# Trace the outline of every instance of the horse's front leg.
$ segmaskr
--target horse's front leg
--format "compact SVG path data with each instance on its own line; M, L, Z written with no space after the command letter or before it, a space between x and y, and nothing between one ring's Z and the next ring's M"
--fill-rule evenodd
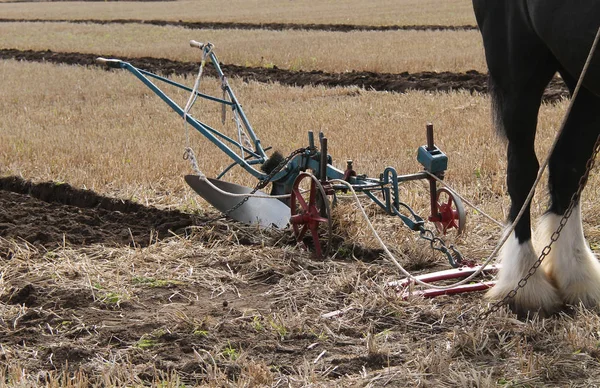
M510 128L531 128L531 126L511 126L511 121L523 119L524 114L513 114L505 117L504 124L509 141L508 148L508 160L507 181L508 189L511 199L511 207L508 221L512 224L523 205L537 175L538 165L533 146L533 135L531 129L525 136L522 131L519 136ZM538 254L534 248L531 237L530 216L530 209L528 205L526 211L501 249L499 255L502 268L499 272L495 286L485 296L494 300L500 300L510 293L528 273L538 259ZM557 291L543 271L538 269L528 280L524 287L519 289L514 297L508 301L510 308L521 317L525 317L533 313L537 313L541 316L549 316L561 307L562 303ZM537 107L533 110L537 114Z
M551 197L551 205L547 214L542 217L537 229L537 245L540 250L549 243L571 201L573 195L579 187L581 177L585 171L587 162L593 152L593 147L600 129L600 99L585 89L581 89L550 162L549 184ZM589 307L597 305L600 300L600 264L586 242L583 232L580 203L576 202L571 215L562 230L557 241L553 243L548 257L544 260L543 267L546 272L553 280L565 302L571 304L579 304L580 302ZM572 79L569 86L575 84ZM564 75L566 81L568 76Z
M489 86L496 128L507 136L508 146L507 152L508 158L507 181L511 202L511 207L508 219L512 223L523 205L537 175L538 163L534 149L534 144L538 112L544 90L558 68L555 57L533 30L525 2L474 0L474 10L483 39L490 79ZM496 284L486 295L493 299L502 299L513 290L526 275L538 258L531 239L529 206L524 215L500 251L500 260L503 266L498 275ZM562 304L560 297L544 272L540 270L533 275L510 302L511 309L523 316L533 311L547 316L557 310Z

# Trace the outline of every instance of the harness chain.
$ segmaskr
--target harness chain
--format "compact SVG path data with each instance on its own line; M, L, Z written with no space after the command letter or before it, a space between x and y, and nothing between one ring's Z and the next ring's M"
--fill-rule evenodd
M529 270L526 276L522 278L514 289L513 289L502 299L493 304L490 308L482 313L478 317L479 320L484 320L491 314L497 311L503 306L508 304L510 300L515 297L519 289L524 288L528 281L535 273L550 252L554 243L558 240L561 232L568 220L586 185L590 173L595 164L596 157L600 151L600 135L599 135L594 146L594 151L590 158L586 164L586 169L579 182L578 190L572 195L570 203L567 209L563 215L556 230L552 235L549 244L543 248L539 257Z

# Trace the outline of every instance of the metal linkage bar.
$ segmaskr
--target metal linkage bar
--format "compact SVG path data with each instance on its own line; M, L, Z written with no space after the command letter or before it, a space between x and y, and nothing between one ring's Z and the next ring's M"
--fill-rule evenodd
M406 278L399 281L394 281L387 284L390 287L398 289L401 293L402 298L406 299L412 296L419 296L427 298L443 295L449 295L461 293L487 290L494 285L494 281L487 281L461 285L456 287L444 289L410 290L415 281L409 278ZM414 278L427 283L461 278L465 278L473 274L483 267L477 264L477 266L456 268L456 269L445 270L417 276ZM482 269L482 274L494 274L500 269L500 265L489 265Z
M266 155L263 149L260 141L256 135L248 119L243 110L242 105L238 101L233 91L226 80L225 76L220 66L217 58L213 51L211 50L209 55L210 59L214 66L216 71L220 78L223 82L223 87L224 91L228 94L235 109L238 113L253 143L258 154L266 160Z
M251 128L249 130L257 149L253 150L248 149L238 142L206 124L199 121L188 114L185 118L188 123L231 158L237 164L241 166L247 171L259 180L264 179L267 175L252 167L252 165L264 163L267 158L263 149ZM173 100L147 77L151 77L187 91L193 90L174 81L168 80L167 79L146 71L139 69L127 62L114 59L110 59L98 58L98 62L104 63L110 67L115 68L121 68L129 71L150 89L180 116L183 116L184 112L183 108ZM230 96L232 100L231 102L212 97L210 100L228 104L238 111L243 121L247 123L241 107L231 91ZM257 160L247 161L239 155L230 147L226 143L231 144L238 148L242 148L246 152ZM197 93L200 97L205 98L205 94ZM214 60L218 62L215 56Z
M139 72L147 76L161 81L165 83L179 88L189 92L193 92L193 89L164 77L158 75L148 71L138 68ZM204 99L205 99L220 103L225 105L234 106L233 102L222 99L212 96L196 91L196 95Z

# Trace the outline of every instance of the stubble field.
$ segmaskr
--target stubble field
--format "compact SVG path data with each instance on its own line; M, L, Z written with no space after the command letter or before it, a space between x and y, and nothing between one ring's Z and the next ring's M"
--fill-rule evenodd
M127 23L0 22L0 297L0 386L465 386L592 386L600 381L598 315L582 308L545 320L520 321L503 309L482 322L477 317L489 307L481 294L404 301L387 283L402 277L397 267L386 258L350 199L342 195L333 215L337 246L330 259L318 260L295 244L290 230L259 230L223 218L184 184L183 176L192 170L182 156L187 136L181 119L130 74L93 65L96 55L123 57L192 86L197 70L198 51L187 47L188 40L212 41L235 91L264 145L286 154L307 144L307 130L325 132L335 166L343 169L346 159L354 159L356 171L376 177L389 164L402 173L419 172L415 150L425 142L425 123L434 122L437 144L450 158L446 182L497 220L504 221L509 202L505 190L505 146L491 129L483 55L477 31L428 30L360 31L233 29L222 28L200 29ZM275 1L268 9L256 2L234 2L224 8L210 2L163 2L70 3L58 2L0 4L1 19L128 19L203 22L348 24L365 26L474 25L469 1L381 1L351 3L351 13L326 0L310 13L311 1ZM450 268L446 260L395 218L383 214L372 203L362 201L378 232L404 266L417 274ZM470 260L481 261L489 255L502 229L468 207L468 228L463 236L446 235ZM540 115L537 155L543 159L568 104L558 80L548 94ZM600 231L593 216L598 213L598 175L594 172L583 200L584 228L592 248L600 246ZM230 161L198 134L189 138L203 173L213 177ZM401 198L420 214L427 215L427 184L415 182L401 185ZM220 109L200 102L192 113L220 129ZM257 182L238 168L226 176L226 180L251 187ZM219 83L208 69L200 90L220 95ZM541 187L534 201L534 214L541 215L546 204ZM174 93L177 101L185 105L188 93Z

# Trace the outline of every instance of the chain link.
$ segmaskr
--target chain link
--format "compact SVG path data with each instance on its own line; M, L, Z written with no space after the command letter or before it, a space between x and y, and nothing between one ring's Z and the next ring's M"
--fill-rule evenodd
M490 308L479 315L477 320L483 320L489 317L489 315L497 311L502 307L508 304L516 295L519 289L523 288L541 265L544 259L548 256L552 249L552 245L559 239L561 233L572 213L575 207L578 202L582 192L586 185L589 175L595 164L596 157L600 151L600 135L599 135L594 146L594 150L586 164L586 170L580 179L578 189L572 196L568 207L560 220L556 231L552 234L548 245L543 248L539 257L529 270L525 277L520 280L515 288L513 289L502 299L493 304Z
M451 266L455 268L465 264L468 264L464 259L460 251L452 244L448 247L443 239L439 237L435 236L432 230L424 228L423 226L420 226L420 236L421 238L430 242L430 247L435 250L439 251L445 254L449 261Z

